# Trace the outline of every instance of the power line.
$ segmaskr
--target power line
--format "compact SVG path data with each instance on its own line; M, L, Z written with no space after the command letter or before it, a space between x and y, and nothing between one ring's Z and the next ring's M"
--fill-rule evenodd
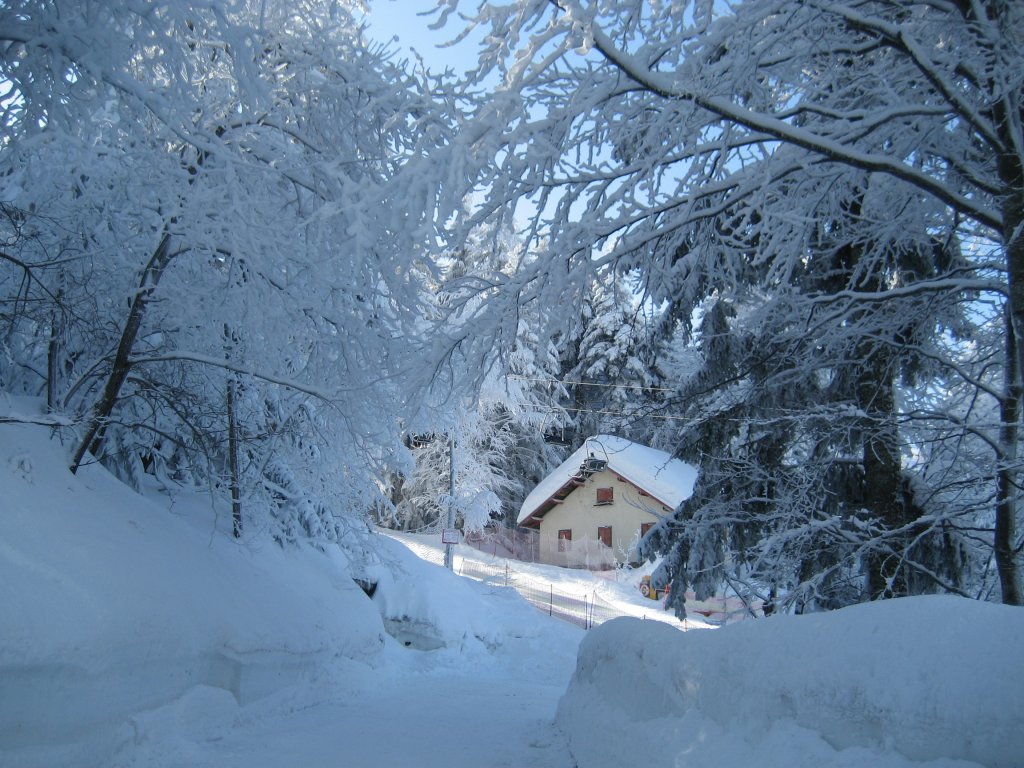
M676 389L661 387L649 387L640 385L618 384L592 382L559 380L551 378L531 377L513 374L506 374L506 379L525 381L538 382L550 384L560 384L564 386L583 386L628 389L649 392L665 392L678 394Z
M553 406L533 405L526 409L541 412L569 412L619 416L625 418L634 419L649 418L666 420L687 421L687 417L662 415L651 413L630 413L582 408L577 408Z

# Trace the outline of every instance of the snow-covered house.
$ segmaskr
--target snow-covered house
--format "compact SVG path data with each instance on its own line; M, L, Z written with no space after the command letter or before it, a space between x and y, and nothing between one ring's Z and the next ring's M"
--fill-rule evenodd
M637 543L650 527L691 495L697 475L696 468L661 451L614 436L599 435L590 438L526 497L517 519L518 525L539 530L539 560L545 563L573 567L606 568L618 563L638 560Z

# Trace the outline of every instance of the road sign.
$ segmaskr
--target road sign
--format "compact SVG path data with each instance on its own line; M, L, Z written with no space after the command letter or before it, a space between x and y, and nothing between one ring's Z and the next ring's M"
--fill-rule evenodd
M442 543L447 545L450 544L459 544L459 533L458 529L452 528L445 528L442 533Z

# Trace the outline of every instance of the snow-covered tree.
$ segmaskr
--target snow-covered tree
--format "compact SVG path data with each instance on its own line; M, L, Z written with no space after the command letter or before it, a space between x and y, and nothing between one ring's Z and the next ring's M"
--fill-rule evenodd
M815 584L822 573L869 574L871 587L851 589L863 595L898 593L901 567L955 590L910 551L921 536L988 527L1003 601L1020 604L1018 505L1024 299L1024 162L1021 9L1016 3L831 3L755 0L728 7L708 2L661 4L563 1L484 5L471 19L488 27L491 44L475 77L500 77L501 86L463 138L466 153L495 149L477 179L482 189L477 218L527 208L535 212L524 227L538 253L502 286L519 306L574 307L593 275L635 269L644 275L647 299L678 305L674 323L694 323L693 313L741 321L734 376L710 382L722 418L728 418L730 400L772 402L766 383L803 392L799 419L763 413L744 427L744 440L762 443L780 470L751 480L774 483L806 457L818 457L837 472L855 455L863 473L857 511L831 518L827 488L807 485L805 510L857 527L859 545L829 549L820 567L800 546L792 550L796 586ZM897 490L909 469L918 481L938 479L920 460L931 453L912 441L931 431L941 434L959 474L976 468L976 445L986 445L993 471L963 478L975 489L987 482L992 503L981 521L975 501L944 507L953 498L919 482ZM703 570L728 561L733 552L666 530L674 567ZM808 430L810 389L829 390L831 438ZM506 305L480 311L479 328L507 327L512 315ZM988 328L1001 320L1004 329L1000 359L993 359ZM777 532L818 525L804 514L795 520L778 519ZM937 388L970 393L952 406ZM790 429L783 442L760 439ZM963 455L948 435L959 433Z
M627 280L611 274L606 284L592 284L590 295L581 308L577 331L566 335L562 341L562 379L570 396L567 407L573 419L574 435L577 441L590 434L615 434L645 443L651 440L653 411L658 408L661 377L655 358L653 313L629 290Z
M380 469L402 454L395 412L415 399L403 388L404 374L421 369L416 332L425 307L424 275L431 271L422 208L408 179L396 180L445 134L447 106L426 97L427 83L412 78L363 37L356 7L334 1L195 3L178 0L142 4L21 0L0 7L0 81L3 86L0 149L3 255L0 259L4 337L0 380L7 389L47 394L51 407L76 423L72 467L94 455L130 479L147 470L169 478L223 485L279 538L335 536L339 513L370 508ZM409 175L423 184L420 167Z
M446 519L449 504L453 499L457 524L468 532L479 532L490 523L511 524L523 499L561 458L559 450L545 442L545 434L560 432L569 419L560 401L566 393L558 382L559 361L555 343L543 335L543 318L526 312L519 319L514 337L485 363L485 371L474 369L473 362L452 353L443 377L449 385L438 390L441 396L433 408L423 408L410 442L414 443L415 471L395 481L400 488L393 509L380 516L384 522L408 529L434 528ZM510 230L490 226L474 231L463 246L447 256L444 278L437 286L439 324L431 333L456 338L473 330L462 327L461 311L445 312L482 283L496 283L515 270L524 255ZM452 456L455 467L454 498L450 489ZM466 387L465 380L479 379L477 387Z

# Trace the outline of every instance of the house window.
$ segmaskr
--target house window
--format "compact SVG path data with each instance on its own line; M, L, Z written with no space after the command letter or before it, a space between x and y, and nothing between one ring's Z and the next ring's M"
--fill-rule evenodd
M603 505L612 504L614 500L614 489L611 487L604 488L596 488L596 505Z
M564 552L569 550L572 539L572 529L560 529L558 532L558 552Z
M612 526L602 526L598 528L598 538L601 544L608 548L612 548Z
M641 538L645 536L653 526L653 523L642 523L641 525L640 532Z

